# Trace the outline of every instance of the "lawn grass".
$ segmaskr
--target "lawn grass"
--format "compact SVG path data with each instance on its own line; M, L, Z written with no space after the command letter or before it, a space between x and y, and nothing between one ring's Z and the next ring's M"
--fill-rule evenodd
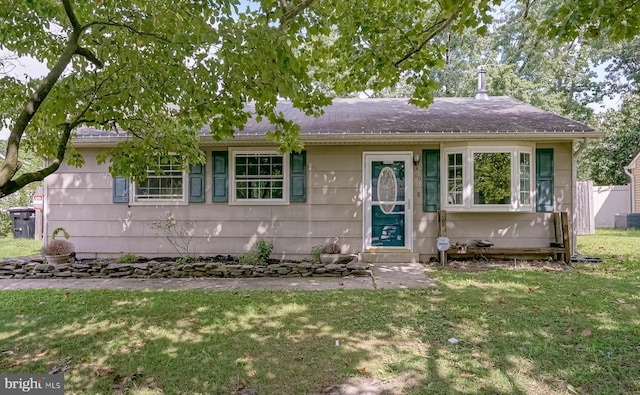
M0 238L0 259L10 257L27 256L40 253L40 250L42 246L42 241L40 240L6 237L8 238Z
M230 394L243 385L261 394L320 394L324 388L351 380L393 383L398 394L640 394L640 274L636 249L633 238L616 249L607 238L637 237L628 233L613 235L600 233L579 241L586 255L607 255L605 264L585 264L568 271L512 270L490 270L474 272L434 269L427 273L440 284L435 288L394 290L346 290L303 292L265 291L244 292L95 290L91 291L35 290L0 291L0 373L45 373L71 358L65 376L65 394L113 394L113 383L120 384L128 377L137 377L129 384L128 394Z

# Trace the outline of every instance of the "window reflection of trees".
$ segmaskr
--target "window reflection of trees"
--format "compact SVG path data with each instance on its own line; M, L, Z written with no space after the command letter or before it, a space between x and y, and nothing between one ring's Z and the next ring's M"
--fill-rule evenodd
M493 153L474 153L474 204L510 204L511 198L511 154L507 152L495 152Z

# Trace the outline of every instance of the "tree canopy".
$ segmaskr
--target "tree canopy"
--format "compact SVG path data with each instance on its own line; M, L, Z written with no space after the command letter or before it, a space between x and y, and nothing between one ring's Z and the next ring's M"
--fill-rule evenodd
M258 1L220 0L153 2L142 0L85 1L63 0L27 0L15 2L0 1L0 47L18 56L30 56L46 64L50 72L42 79L4 75L0 80L0 118L10 130L5 159L0 165L0 198L56 171L63 160L79 167L84 161L70 142L77 128L90 127L113 130L131 138L99 156L99 161L109 163L110 173L140 179L158 166L153 155L178 154L183 164L203 161L198 145L198 131L208 124L214 139L229 138L252 117L272 123L270 137L284 151L301 150L297 126L276 110L276 101L282 97L307 114L318 115L334 96L371 89L375 91L391 88L401 81L411 88L413 103L428 106L437 88L435 72L447 63L447 35L471 31L483 35L492 21L491 7L499 6L502 0L262 0ZM540 2L553 5L535 18L538 31L565 43L580 35L588 38L605 35L615 41L636 37L639 27L640 1L609 2L572 0L541 2L521 0L517 15L526 20ZM18 173L21 148L49 158L48 165L34 171ZM249 101L256 105L251 112L244 106Z

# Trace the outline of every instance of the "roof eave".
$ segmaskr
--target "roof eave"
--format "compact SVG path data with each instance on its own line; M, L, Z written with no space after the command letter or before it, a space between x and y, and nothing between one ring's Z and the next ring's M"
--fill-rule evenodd
M506 132L502 131L474 132L449 131L435 132L415 132L411 133L401 132L394 133L384 132L374 133L370 132L357 134L349 133L301 134L299 139L306 144L362 144L383 143L388 144L391 137L394 142L405 143L418 143L465 140L503 140L507 138L520 140L543 141L551 140L558 141L571 141L585 138L592 139L601 137L602 133L596 130L580 130L574 131ZM266 138L264 134L257 134L253 135L237 135L232 138L223 140L216 140L210 136L202 136L199 143L204 146L224 146L242 144L250 144L273 145L274 143ZM75 147L110 147L126 141L131 137L123 136L106 137L102 135L93 137L84 137L72 139Z

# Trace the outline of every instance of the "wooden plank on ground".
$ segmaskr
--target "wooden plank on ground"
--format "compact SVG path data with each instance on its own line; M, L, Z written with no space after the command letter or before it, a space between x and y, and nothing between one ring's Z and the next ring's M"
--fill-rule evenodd
M563 243L562 230L561 217L561 213L559 212L553 212L554 228L555 241L558 245Z
M438 211L438 222L439 224L438 237L446 237L447 235L447 226L446 211L442 210Z

